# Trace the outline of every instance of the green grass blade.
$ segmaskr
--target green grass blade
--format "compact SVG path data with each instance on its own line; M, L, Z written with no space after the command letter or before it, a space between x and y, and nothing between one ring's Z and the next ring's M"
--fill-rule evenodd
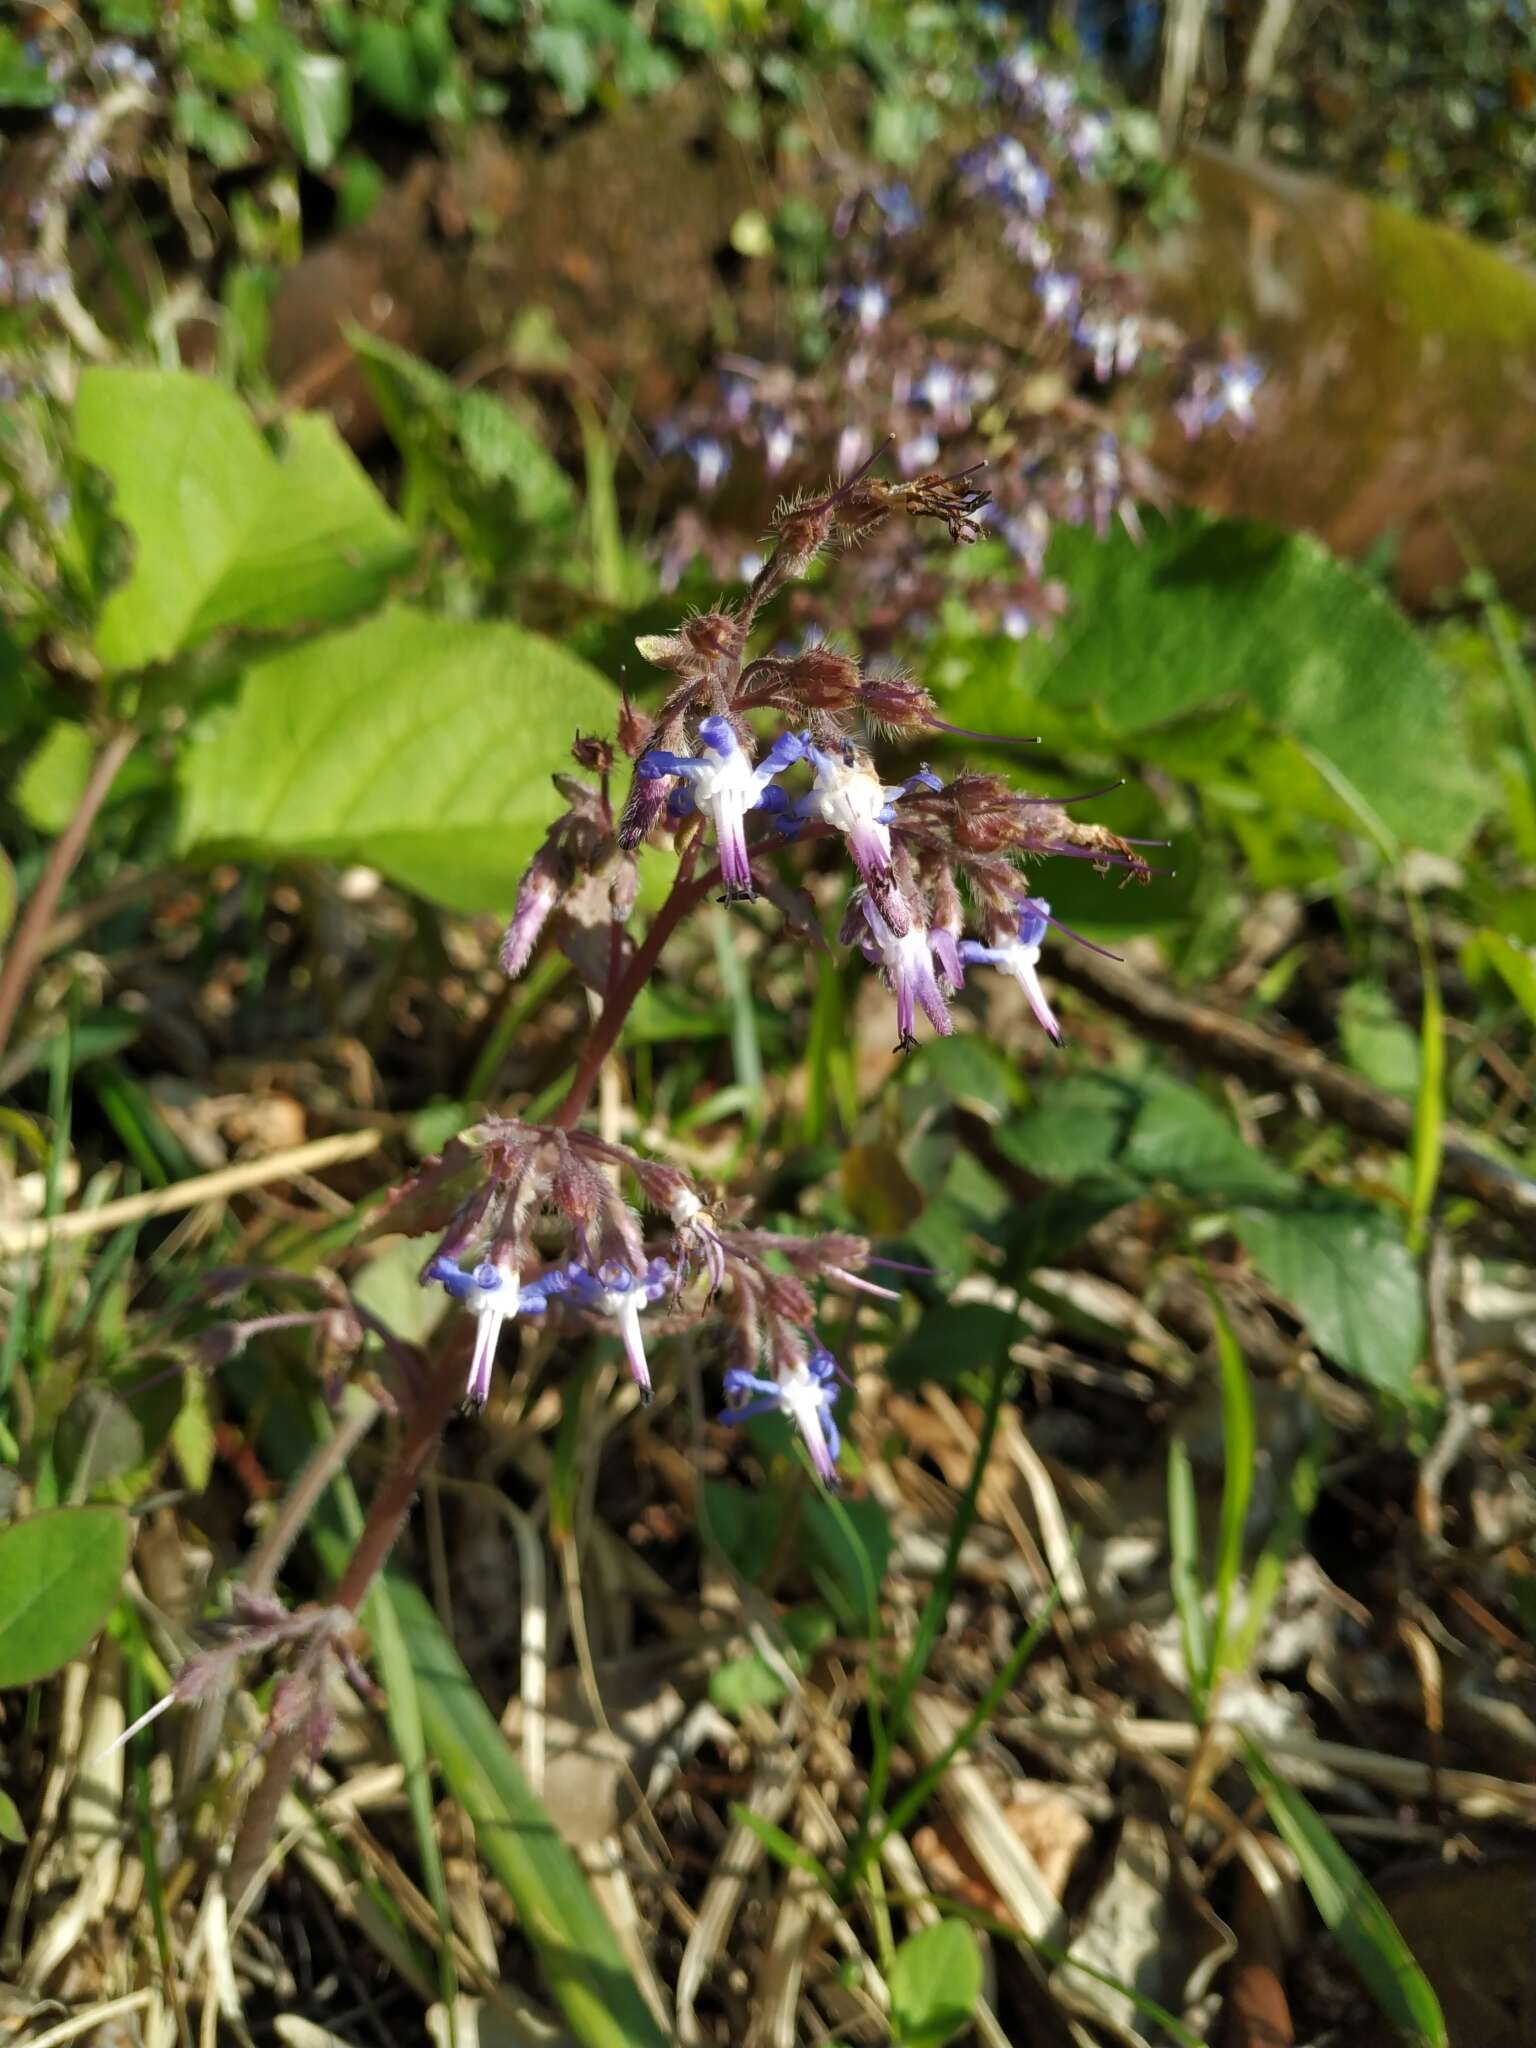
M539 1956L547 1982L577 2037L589 2048L666 2048L663 2036L626 1967L611 1928L592 1895L579 1864L523 1776L501 1730L422 1593L406 1579L385 1574L415 1680L426 1741L447 1786L472 1823L481 1856L515 1901L522 1927Z
M436 1826L430 1767L421 1704L412 1659L397 1615L394 1586L383 1577L375 1580L362 1610L385 1691L385 1709L394 1753L403 1770L405 1790L426 1892L438 1924L438 1983L443 2005L452 2014L459 1987L453 1951L453 1918ZM332 1494L349 1542L355 1541L363 1526L363 1514L349 1477L342 1473L332 1484Z
M1285 1566L1299 1544L1318 1496L1326 1432L1319 1427L1298 1456L1292 1472L1286 1503L1254 1563L1249 1580L1247 1607L1242 1626L1223 1661L1225 1668L1244 1672L1250 1665L1270 1610L1282 1583Z
M667 2048L662 2035L633 1982L611 1927L594 1899L580 1865L524 1777L500 1729L424 1595L404 1578L390 1571L383 1579L420 1712L422 1740L449 1792L471 1820L481 1856L515 1901L523 1931L538 1955L549 1986L583 2048ZM315 1418L284 1393L265 1387L252 1362L235 1360L227 1377L248 1401L260 1399L263 1449L276 1468L292 1476L314 1443ZM352 1547L334 1487L306 1529L327 1574L340 1574ZM364 1609L372 1627L375 1608Z
M1244 1535L1251 1498L1256 1454L1255 1420L1251 1389L1244 1359L1221 1300L1207 1278L1206 1285L1214 1319L1220 1377L1224 1456L1224 1477L1215 1567L1216 1605L1206 1668L1207 1696L1227 1662L1227 1641L1235 1592L1241 1572Z
M712 924L714 948L722 984L731 1009L731 1032L735 1080L749 1100L748 1121L753 1132L760 1131L763 1120L763 1062L751 984L744 959L737 946L736 923L724 908L717 908Z
M1245 1742L1245 1762L1276 1826L1297 1860L1304 1882L1325 1925L1337 1936L1385 2016L1408 2040L1435 2048L1448 2048L1448 2035L1438 1999L1377 1894L1306 1798L1278 1774L1256 1743Z
M1445 1043L1444 1012L1433 942L1421 902L1415 892L1404 883L1403 892L1419 957L1422 987L1420 1079L1415 1102L1412 1148L1412 1171L1407 1242L1415 1253L1424 1248L1441 1168L1445 1114Z
M740 1802L732 1802L730 1808L731 1819L753 1834L769 1854L784 1867L797 1869L810 1876L830 1895L834 1888L830 1874L820 1860L784 1830Z
M1198 1719L1204 1719L1206 1700L1205 1675L1210 1666L1200 1558L1200 1542L1193 1476L1187 1449L1182 1439L1174 1436L1169 1442L1167 1487L1170 1552L1170 1587L1180 1626L1183 1653L1192 1706Z

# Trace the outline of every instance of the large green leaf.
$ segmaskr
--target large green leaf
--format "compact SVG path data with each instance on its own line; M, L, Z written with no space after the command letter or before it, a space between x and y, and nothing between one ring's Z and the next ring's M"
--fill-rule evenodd
M581 661L543 638L509 625L450 620L396 606L358 626L254 661L227 716L182 758L182 850L205 855L218 850L367 863L448 906L471 911L508 909L522 869L560 805L547 778L568 762L576 730L611 727L616 705L609 685Z
M332 623L372 604L411 551L406 534L326 419L297 413L286 422L282 455L273 454L240 401L215 383L186 373L94 368L82 375L76 406L76 440L80 455L104 471L115 488L115 510L131 531L135 555L129 578L107 598L97 630L97 653L109 668L130 669L165 660L224 626L268 631L301 623Z
M1272 1288L1297 1309L1316 1345L1341 1368L1387 1393L1404 1396L1422 1355L1424 1338L1421 1290L1415 1264L1398 1230L1384 1214L1351 1199L1318 1196L1286 1206L1243 1211L1236 1219L1237 1234Z
M128 1553L129 1523L118 1510L103 1505L48 1511L0 1530L0 1689L29 1684L47 1676L84 1650L102 1625L117 1596Z
M975 674L945 696L945 716L995 732L1027 730L1031 705L1146 751L1159 730L1204 708L1243 706L1292 750L1284 788L1271 798L1347 820L1348 814L1307 758L1321 761L1351 786L1404 843L1451 854L1462 848L1488 801L1473 772L1446 681L1423 642L1384 595L1314 540L1253 524L1190 515L1149 521L1140 546L1118 530L1103 542L1084 529L1059 529L1048 564L1072 592L1072 609L1052 640L1026 642L1004 660L980 643ZM1215 749L1234 738L1230 721L1210 720L1201 735ZM965 675L964 643L949 664L956 677Z

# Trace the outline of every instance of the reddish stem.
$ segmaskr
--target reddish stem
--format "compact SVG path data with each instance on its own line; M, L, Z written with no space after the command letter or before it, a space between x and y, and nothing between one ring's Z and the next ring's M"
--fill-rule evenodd
M701 843L697 835L684 853L671 890L622 978L617 982L584 1048L567 1095L550 1121L555 1128L572 1129L588 1105L604 1063L617 1042L625 1020L656 965L665 944L683 917L703 899L720 874L717 866L696 879L693 874Z
M31 974L42 951L46 932L66 883L81 854L89 831L117 776L138 738L132 727L112 733L99 752L67 826L51 850L0 971L0 1052L4 1049Z

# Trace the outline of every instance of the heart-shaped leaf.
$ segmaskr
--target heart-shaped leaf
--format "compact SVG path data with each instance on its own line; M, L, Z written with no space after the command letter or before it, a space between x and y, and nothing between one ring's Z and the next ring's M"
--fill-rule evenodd
M408 537L326 418L296 413L285 424L282 454L274 454L237 398L211 381L187 373L92 368L81 379L74 422L80 456L104 471L115 489L114 510L133 535L132 572L105 602L97 631L96 650L108 668L124 670L161 662L225 626L267 631L302 623L332 623L372 604L411 552Z
M524 865L561 806L547 778L569 762L575 731L611 728L616 704L610 686L586 664L547 640L509 625L447 619L396 606L355 628L306 642L251 665L230 713L182 759L182 850L203 855L226 850L370 864L441 903L464 911L508 910Z

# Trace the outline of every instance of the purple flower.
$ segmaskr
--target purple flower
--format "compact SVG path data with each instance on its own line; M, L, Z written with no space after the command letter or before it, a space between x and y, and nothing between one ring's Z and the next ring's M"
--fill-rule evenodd
M966 187L974 195L988 198L1009 211L1018 211L1033 220L1041 217L1051 196L1052 184L1048 173L1036 162L1022 142L1013 136L999 133L961 156L957 165Z
M1173 408L1188 438L1193 438L1206 428L1227 420L1235 430L1244 431L1255 425L1254 400L1266 377L1265 368L1250 355L1225 364L1215 370L1205 367L1197 371L1186 393Z
M862 283L845 287L838 293L836 303L839 309L852 318L861 332L870 333L880 326L890 311L890 298L886 287L877 280L867 280Z
M754 766L740 744L729 719L714 714L699 723L701 755L689 758L654 748L636 764L636 778L649 780L676 775L690 787L673 795L708 813L715 827L723 886L726 899L752 898L755 893L743 822L749 810L773 806L769 791L775 777L804 754L804 742L793 732L781 735L761 761Z
M722 442L712 435L698 434L689 438L685 445L685 451L693 462L698 489L706 495L713 492L724 478L731 466L731 453Z
M805 822L820 821L843 835L861 879L877 894L889 922L901 932L908 923L898 897L890 887L892 849L889 826L894 815L892 807L910 786L888 787L881 783L867 754L849 741L837 752L824 751L805 737L802 746L815 774L814 787L786 810L780 821L780 829L791 835Z
M829 1488L837 1485L836 1461L841 1446L835 1416L837 1365L830 1353L820 1347L809 1356L780 1371L776 1378L760 1377L743 1368L732 1368L724 1374L724 1387L733 1404L720 1418L731 1425L773 1413L783 1413L800 1432L818 1477Z
M937 435L930 429L925 428L909 436L899 443L896 453L899 467L904 477L912 477L932 469L938 461L940 453L940 443Z
M872 196L881 216L880 224L885 233L895 235L909 232L918 226L920 218L919 211L905 182L894 181L874 189Z
M1058 74L1052 74L1041 79L1034 97L1038 110L1053 133L1059 133L1073 112L1076 102L1076 89L1071 80Z
M1080 175L1089 176L1095 171L1110 134L1110 122L1104 114L1096 112L1085 112L1079 116L1068 138L1068 154Z
M765 416L763 424L763 445L765 466L769 475L776 476L781 473L794 453L796 439L794 429L789 420L780 412Z
M483 1408L489 1395L491 1373L501 1328L505 1322L520 1315L542 1313L550 1295L564 1291L564 1279L556 1272L524 1287L515 1269L502 1262L485 1261L467 1272L446 1255L438 1255L430 1261L423 1275L424 1282L441 1284L447 1293L476 1316L478 1325L474 1350L466 1386L466 1403L477 1410Z
M1025 898L1020 901L1016 935L1000 944L985 945L977 941L963 941L958 950L964 963L993 965L1011 973L1021 986L1039 1023L1058 1046L1063 1042L1060 1027L1040 985L1037 970L1041 947L1050 919L1049 904L1042 899Z
M609 1316L616 1320L631 1372L645 1404L651 1400L652 1385L640 1328L641 1312L673 1290L674 1276L666 1261L655 1257L639 1276L619 1261L604 1262L595 1274L575 1263L562 1271L563 1290L574 1303L592 1313Z
M953 988L963 983L963 970L953 935L940 927L930 931L915 923L901 935L893 930L878 906L866 895L862 907L867 933L862 946L868 960L879 966L897 1001L898 1050L909 1051L917 1044L914 1031L916 1012L919 1006L941 1036L952 1035L953 1024L930 958L931 952Z
M1080 293L1080 281L1072 274L1051 268L1042 272L1036 280L1036 288L1041 302L1042 316L1048 325L1055 325L1068 318L1075 312Z

